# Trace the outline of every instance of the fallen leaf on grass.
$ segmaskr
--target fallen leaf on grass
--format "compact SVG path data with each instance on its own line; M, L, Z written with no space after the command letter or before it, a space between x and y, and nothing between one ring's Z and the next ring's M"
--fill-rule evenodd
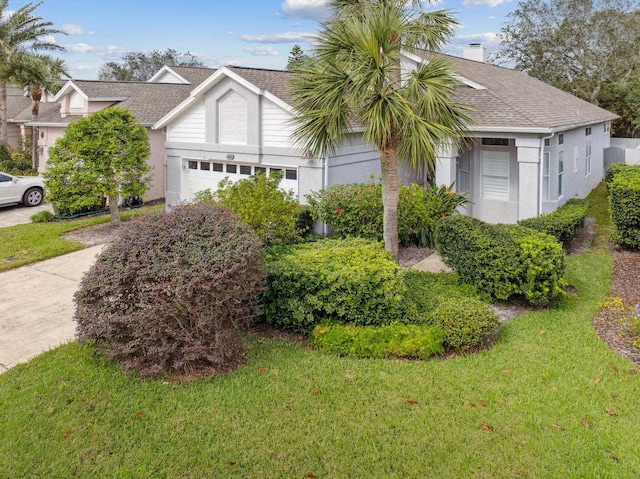
M637 374L638 372L638 370L636 369L630 369L629 371L629 375L633 376Z
M135 416L136 421L137 420L141 419L141 418L143 414L142 412L138 412Z
M486 406L486 402L484 400L480 400L479 403L480 405L484 407Z
M29 253L30 252L26 250L22 250L21 253L24 255L28 255Z
M488 432L493 432L493 430L494 430L492 426L486 423L482 423L481 428L482 426L482 429Z
M320 394L321 391L317 388L313 388L312 391L313 394Z
M590 425L586 418L583 418L582 421L581 421L585 428L589 428L590 426Z
M255 369L257 370L255 371L260 372L267 372L267 368L265 367L260 367Z
M539 333L541 335L545 333L545 330L540 330Z
M237 467L236 468L238 467L238 463L234 461L230 462L229 461L229 465L233 467Z
M597 378L594 380L594 384L596 385L600 383L601 379L602 378Z
M564 431L564 428L558 424L554 423L551 426L556 429L561 430L559 431Z
M528 473L527 473L523 471L517 471L516 474L517 476L522 477L529 477Z
M417 405L418 403L418 401L416 400L407 400L407 403L413 405Z
M614 365L611 365L611 369L615 372L617 373L619 370L619 368Z
M278 460L278 458L277 454L273 453L269 456L274 460Z
M615 454L612 453L608 456L610 456L610 458L617 462L619 462L622 460Z
M501 372L504 374L509 374L511 371L508 369L503 369Z
M615 411L608 407L605 407L606 412L610 415L612 416L616 416L618 414Z
M315 475L312 474L307 472L304 477L308 479L317 479Z
M70 434L71 436L71 431L65 431L64 433L63 431L62 437L65 438L69 437Z
M475 408L477 407L475 403L471 403L470 406L471 408Z

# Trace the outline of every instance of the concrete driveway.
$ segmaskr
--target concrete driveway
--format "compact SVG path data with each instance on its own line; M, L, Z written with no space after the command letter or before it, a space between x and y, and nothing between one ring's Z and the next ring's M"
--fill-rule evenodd
M98 245L48 260L0 273L0 297L2 301L0 308L0 373L19 363L24 362L41 353L73 339L75 331L73 296L83 275L94 262L104 245Z
M2 206L0 206L0 227L11 226L19 224L31 223L31 216L41 211L48 211L53 213L53 208L51 204L47 203L44 203L35 207L27 207L21 204Z

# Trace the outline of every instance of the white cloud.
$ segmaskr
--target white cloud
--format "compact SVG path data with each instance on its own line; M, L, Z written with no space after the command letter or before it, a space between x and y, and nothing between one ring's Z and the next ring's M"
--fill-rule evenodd
M240 39L245 42L268 43L292 43L309 42L313 38L313 34L301 32L285 32L283 33L260 35L241 35Z
M453 43L460 44L464 44L465 46L470 43L479 43L489 49L499 46L500 40L497 33L491 32L484 32L486 33L481 33L461 35L456 36Z
M70 24L63 24L60 28L60 30L69 35L88 34L93 34L96 32L88 31L87 31L82 27L76 25Z
M250 48L243 49L247 52L254 56L277 56L278 52L270 46L269 46L264 47Z
M123 54L129 53L132 50L110 45L102 47L103 46L95 46L84 43L77 43L75 44L70 44L64 45L68 52L73 53L89 54L100 57L105 60L117 60L121 58Z
M328 0L286 0L282 3L281 7L284 14L290 17L303 18L313 20L322 20L327 18L329 13L328 4Z
M512 0L463 0L463 6L466 7L482 6L495 7L500 5L504 3L508 3Z

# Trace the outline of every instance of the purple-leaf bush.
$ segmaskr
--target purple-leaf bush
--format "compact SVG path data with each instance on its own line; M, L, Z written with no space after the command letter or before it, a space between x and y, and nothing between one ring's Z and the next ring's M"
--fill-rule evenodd
M263 246L254 231L223 207L199 203L178 205L168 213L153 214L124 225L120 238L105 248L84 278L75 296L77 333L82 342L90 341L110 359L118 361L123 369L137 371L141 376L184 375L195 373L214 373L231 369L243 356L242 341L238 331L248 326L254 317L261 313L266 277Z

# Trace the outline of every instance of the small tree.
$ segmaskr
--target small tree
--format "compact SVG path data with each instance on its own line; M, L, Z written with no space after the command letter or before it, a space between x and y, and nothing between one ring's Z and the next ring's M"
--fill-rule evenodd
M50 149L47 170L44 175L49 192L49 199L57 210L61 206L66 207L70 197L75 199L77 208L95 203L96 198L108 197L112 222L119 222L118 203L118 196L142 196L149 187L151 167L147 163L150 153L149 139L145 129L128 110L116 107L111 107L69 124L64 137L57 140L55 146ZM83 194L77 195L79 189Z

